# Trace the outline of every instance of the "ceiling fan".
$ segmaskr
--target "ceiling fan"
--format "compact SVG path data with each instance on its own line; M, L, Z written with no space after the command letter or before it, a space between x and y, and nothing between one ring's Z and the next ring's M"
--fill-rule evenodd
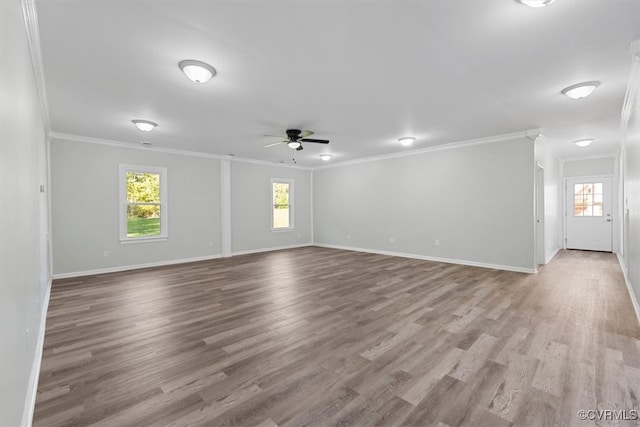
M309 130L288 129L286 132L286 136L274 135L263 135L267 137L272 137L283 138L282 140L274 143L268 144L263 147L267 148L286 143L289 147L298 151L303 150L302 142L319 143L323 144L327 144L331 141L327 140L310 138L307 138L315 133Z

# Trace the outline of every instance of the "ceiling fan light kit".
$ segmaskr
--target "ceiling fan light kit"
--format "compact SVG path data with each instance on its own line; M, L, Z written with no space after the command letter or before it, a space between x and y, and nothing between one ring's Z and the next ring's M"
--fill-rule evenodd
M309 130L289 129L286 132L286 136L270 135L263 135L266 137L274 137L283 138L282 141L277 142L268 144L263 147L267 148L285 143L292 149L299 151L303 150L302 142L319 143L323 144L327 144L331 141L321 139L307 138L315 133Z
M195 60L184 60L179 63L179 67L188 78L195 83L202 84L200 83L205 83L217 74L216 70L210 65L204 62Z

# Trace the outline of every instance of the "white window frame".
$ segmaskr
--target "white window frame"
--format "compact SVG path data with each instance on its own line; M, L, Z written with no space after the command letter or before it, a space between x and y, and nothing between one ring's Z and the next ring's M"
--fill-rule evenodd
M285 178L271 178L270 189L270 204L271 222L270 224L272 232L283 232L290 231L294 230L294 180ZM288 184L289 186L289 227L284 227L274 228L274 197L274 193L273 188L275 183Z
M120 244L141 243L163 241L168 240L168 209L167 186L167 169L163 167L156 167L136 165L119 164L119 201L120 223ZM161 234L156 236L127 237L127 199L126 176L128 172L148 173L159 174L160 178L160 228Z

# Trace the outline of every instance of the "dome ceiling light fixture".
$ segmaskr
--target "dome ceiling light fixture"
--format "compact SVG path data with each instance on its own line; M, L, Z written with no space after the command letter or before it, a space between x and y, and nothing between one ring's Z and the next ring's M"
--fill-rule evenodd
M150 132L154 130L158 125L158 124L152 121L139 119L135 119L131 121L136 127L138 129L141 131L146 132Z
M301 143L298 141L291 141L286 145L292 149L297 149L301 147Z
M210 65L204 62L195 60L184 60L179 63L179 67L188 78L192 81L199 84L205 83L217 74L216 70Z
M575 141L574 140L574 144L582 148L586 147L590 145L594 142L594 139L583 139Z
M329 161L332 157L332 155L330 154L321 154L320 157L323 161Z
M537 8L545 7L553 3L556 0L517 0L518 2L528 6L530 7Z
M601 83L600 81L589 81L572 85L567 87L561 91L561 93L572 99L581 99L586 97L592 94L595 90Z
M415 140L417 138L413 137L402 137L398 139L398 142L400 142L400 144L406 147L407 146L411 146Z

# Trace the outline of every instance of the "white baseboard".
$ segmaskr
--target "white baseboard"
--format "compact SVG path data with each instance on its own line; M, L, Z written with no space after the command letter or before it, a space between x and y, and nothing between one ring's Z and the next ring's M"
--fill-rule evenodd
M331 245L315 243L314 246L336 249L346 250L392 256L424 260L438 262L462 265L509 271L534 274L537 271L533 268L527 268L484 263L463 260L443 258L414 254L395 252L377 250L360 248L335 245Z
M561 249L561 247L557 247L545 260L545 264L548 264L557 254Z
M31 427L33 418L36 400L43 350L46 325L46 321L52 285L52 280L50 279L42 302L40 323L36 345L36 352L32 365L27 392L27 398L25 403L21 425L24 427Z
M66 273L54 274L52 279L58 279L69 278L93 275L109 273L126 271L147 268L165 266L186 263L209 260L221 258L222 254L212 255L175 260L161 261L157 262L133 265L112 267L108 268L83 271Z
M637 298L629 280L628 277L624 262L620 254L616 253L624 278L627 289L633 304L636 316L640 325L640 306Z
M232 256L236 256L243 255L258 253L275 251L289 249L313 246L313 243L305 243L301 244L285 246L265 248L247 250L243 251L232 252Z

